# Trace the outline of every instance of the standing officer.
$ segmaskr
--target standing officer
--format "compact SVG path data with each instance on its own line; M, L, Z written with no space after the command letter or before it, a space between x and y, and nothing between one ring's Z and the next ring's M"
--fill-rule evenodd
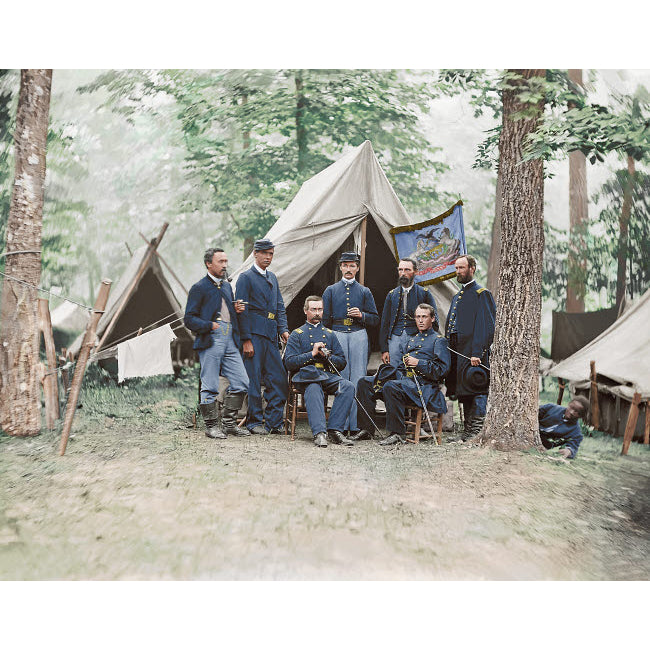
M386 431L390 434L379 444L390 445L403 442L406 430L405 417L405 407L412 404L421 408L423 400L427 408L439 413L447 413L447 408L444 395L441 390L442 383L450 367L450 355L447 344L447 340L433 329L435 314L433 306L426 303L416 306L415 317L417 331L408 341L404 351L405 355L397 368L381 366L378 376L385 367L390 372L384 373L380 386L373 376L361 378L357 385L357 397L368 413L374 412L374 402L378 397L384 401L386 408ZM364 412L359 410L359 419L364 431L371 432L372 424ZM414 376L416 374L422 391L420 396Z
M323 294L323 325L333 330L341 344L347 363L342 375L356 386L357 381L366 374L368 361L369 341L366 328L376 326L379 321L378 313L373 296L369 289L356 281L355 277L359 269L359 256L354 252L342 252L339 261L342 278L339 282L326 288ZM345 424L345 429L350 432L352 439L358 431L357 420L357 406L355 401L351 407L350 414Z
M249 377L247 427L253 434L282 433L284 407L287 397L287 378L278 347L278 335L286 344L289 334L285 308L276 276L267 270L273 258L274 245L268 238L254 242L254 264L250 269L240 274L236 284L236 297L247 304L240 318L241 337L243 344L244 364ZM262 408L261 385L262 381L265 387L266 412Z
M465 420L462 441L479 434L485 421L489 380L489 373L481 365L489 367L489 351L494 335L496 307L492 294L474 280L476 261L472 255L464 255L457 258L455 265L457 280L462 287L452 300L446 323L445 334L452 352L452 366L447 379L448 396L452 399L458 398L463 407Z
M331 371L330 363L339 371L345 368L346 362L341 346L333 332L321 325L323 304L321 296L308 296L303 306L308 322L292 332L287 345L284 362L288 370L296 373L293 378L293 383L304 388L304 399L310 425L316 446L327 447L328 436L336 442L348 446L354 445L342 432L354 398L354 387L352 383ZM324 401L324 393L335 396L327 425L326 423Z
M246 306L239 301L233 302L232 288L226 280L228 257L221 248L210 248L203 254L207 275L191 287L187 300L184 323L195 335L193 348L197 350L200 360L201 394L200 410L206 425L206 436L213 438L226 438L226 434L237 435L249 435L248 431L238 428L236 422L237 414L242 405L249 383L239 350L240 342L238 316ZM224 399L222 429L218 425L216 400L219 390L219 374L227 378L230 384Z
M417 331L414 316L415 309L420 303L430 304L434 310L434 320L433 329L439 331L439 322L435 300L432 294L420 285L414 282L415 272L417 268L416 262L410 258L399 259L398 269L399 285L388 293L383 308L380 331L380 347L382 354L382 363L390 363L396 367L401 363L402 355L407 342Z

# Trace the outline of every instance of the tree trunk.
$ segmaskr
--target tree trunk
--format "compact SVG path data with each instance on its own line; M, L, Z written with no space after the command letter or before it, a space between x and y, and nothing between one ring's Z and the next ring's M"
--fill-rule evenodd
M588 219L588 200L586 166L586 156L580 151L572 151L569 155L569 194L570 232L567 264L568 268L566 311L572 313L584 313L584 298L586 291L586 282L585 231ZM570 80L579 86L583 85L581 69L569 69L568 74ZM571 101L568 108L575 108Z
M499 280L499 264L501 253L501 223L502 201L502 176L501 167L500 165L497 174L497 180L495 200L495 214L492 226L491 246L488 260L487 283L487 287L494 296L498 296Z
M624 197L623 204L619 221L619 235L617 259L618 263L617 273L616 296L616 309L620 309L621 304L624 299L626 291L627 275L626 271L628 240L629 223L631 215L633 188L636 172L634 159L628 155L627 159L627 163L629 178L624 190Z
M295 75L296 97L296 134L298 154L298 176L301 181L307 167L307 146L306 131L304 123L304 118L306 102L303 93L303 86L302 73L298 71Z
M525 449L541 445L538 429L538 378L541 312L541 292L544 242L543 221L543 162L539 160L521 163L522 149L527 135L535 130L543 110L543 100L534 106L520 102L519 93L528 89L537 77L544 77L544 70L516 71L523 78L509 81L503 92L503 114L502 131L499 144L500 166L502 172L501 251L495 335L491 360L491 379L487 419L479 441L501 450ZM513 119L512 114L526 110L525 117Z
M22 70L20 92L17 110L15 138L15 174L7 230L7 252L5 273L31 285L38 286L41 274L41 253L12 253L20 251L41 251L41 242L48 119L52 74L52 70ZM5 278L0 307L0 393L2 397L0 408L0 424L6 433L17 436L37 435L40 431L40 385L37 367L39 351L38 306L36 289Z

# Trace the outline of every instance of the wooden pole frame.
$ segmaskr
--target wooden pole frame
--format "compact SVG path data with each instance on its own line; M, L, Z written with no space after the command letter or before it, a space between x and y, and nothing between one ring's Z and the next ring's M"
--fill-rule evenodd
M599 421L599 406L598 397L597 374L595 366L595 360L590 360L590 375L591 379L590 390L590 416L591 424L595 429L599 429L600 422Z
M156 248L155 253L167 270L172 276L185 293L186 295L190 294L181 281ZM139 234L146 243L150 243L140 231Z
M74 416L87 361L96 338L96 327L103 313L107 302L111 284L111 280L105 279L100 286L93 312L89 321L78 356L73 377L70 388L65 415L59 452L62 457L65 452Z
M52 431L55 427L55 421L60 418L59 406L58 383L56 371L57 365L57 359L48 300L44 298L38 298L38 315L39 327L43 335L44 340L47 364L47 371L43 378L43 387L45 402L46 428Z
M628 417L624 437L623 445L621 453L623 455L627 455L631 443L634 435L639 413L639 406L641 398L641 394L635 391Z
M645 415L644 438L643 445L650 445L650 413L649 415L650 407L650 400L646 400L644 407Z
M562 404L563 396L566 385L564 379L560 378L558 378L558 385L559 389L558 393L557 404L560 405Z

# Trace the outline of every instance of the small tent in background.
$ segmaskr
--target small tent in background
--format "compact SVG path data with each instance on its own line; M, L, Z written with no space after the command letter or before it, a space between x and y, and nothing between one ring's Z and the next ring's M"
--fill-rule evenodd
M599 429L618 435L622 435L634 393L640 393L642 402L646 402L645 414L648 418L648 402L650 398L650 297L649 289L637 302L597 338L551 369L549 374L570 381L572 390L580 394L588 394L590 385L590 362L595 361L598 389L600 417ZM639 417L634 438L643 438L644 418Z
M51 311L51 320L55 345L56 349L67 348L87 326L89 318L89 311L69 301L65 301Z
M111 370L116 369L117 348L116 344L136 335L140 328L147 331L165 324L170 324L178 338L171 344L173 362L177 367L194 359L193 338L182 322L184 310L174 294L162 268L154 247L150 244L139 248L134 252L129 264L118 282L113 286L104 313L99 321L96 332L99 344L93 353L101 365L108 366ZM80 349L83 338L83 332L70 347L69 354L76 357Z
M362 265L357 279L371 289L381 316L385 295L397 284L396 263L392 246L391 228L413 223L393 189L379 163L369 141L365 141L303 184L296 196L266 235L276 246L271 269L277 276L285 304L290 328L294 328L304 321L303 304L308 294L321 294L326 287L340 279L338 261L341 251L355 250L362 255ZM449 281L427 287L435 297L442 327L452 298L457 291ZM253 264L252 253L233 275L233 284L240 273ZM371 331L371 349L378 350L378 327Z

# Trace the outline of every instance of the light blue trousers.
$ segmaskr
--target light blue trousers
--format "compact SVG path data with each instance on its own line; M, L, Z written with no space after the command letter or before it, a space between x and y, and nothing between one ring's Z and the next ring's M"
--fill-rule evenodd
M343 349L347 364L345 368L340 372L343 378L347 379L356 387L358 380L366 375L368 360L368 336L366 330L364 329L353 332L342 332L334 331ZM357 402L353 401L351 407L349 416L345 423L344 428L351 431L357 431Z

